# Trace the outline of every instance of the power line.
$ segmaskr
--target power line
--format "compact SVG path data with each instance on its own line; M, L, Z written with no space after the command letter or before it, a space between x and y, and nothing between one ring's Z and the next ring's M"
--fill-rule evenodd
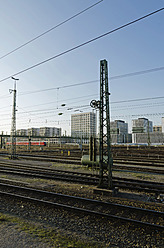
M99 80L93 80L91 81L83 82L75 84L73 84L62 86L56 87L40 90L24 92L25 93L21 93L18 95L24 95L29 94L42 92L47 91L55 90L65 88L80 86L88 84L95 83L99 82ZM158 68L154 68L146 70L139 71L125 74L115 76L111 77L109 77L109 80L121 79L121 78L133 76L145 74L154 72L162 70L164 70L164 67L156 67Z
M164 67L156 67L158 68L154 68L146 70L134 72L120 75L111 77L108 79L112 80L119 79L121 78L135 76L145 74L154 72L164 70Z
M120 118L125 117L137 117L142 116L140 117L147 116L159 116L163 115L164 117L164 112L158 112L160 113L155 112L157 113L148 113L138 114L126 115L122 115L112 116L111 114L111 118L119 118L122 117Z
M150 101L160 99L164 99L164 96L159 96L161 97L154 97L144 98L134 99L119 101L112 102L110 103L111 105L116 104L123 103L136 102L140 101L139 102L143 101L147 101L152 100ZM46 103L34 105L34 106L38 106L48 104L57 103L55 102L48 102L50 103ZM63 100L64 103L66 101L69 100L71 99L65 99L67 100ZM90 96L94 96L92 95L89 95L86 97ZM79 100L79 98L84 98L82 97L78 97ZM27 108L32 106L27 106L29 107L24 107ZM77 99L77 98L73 98L73 99ZM136 105L132 105L130 106L134 106ZM140 106L143 104L138 105ZM4 107L5 108L8 106ZM9 114L4 114L7 115ZM157 104L159 104L158 102ZM146 106L148 106L147 104Z
M110 103L111 105L116 104L123 103L136 102L140 101L138 102L144 101L155 100L160 99L164 99L164 96L157 96L159 97L154 97L144 98L134 99L119 101L112 102ZM47 103L46 101L46 103L34 105L33 107L42 105L55 103L57 102L51 102ZM78 99L77 98L70 98L72 99L67 99L63 100L63 102L74 99ZM0 109L7 108L8 108L8 106L6 106ZM92 95L87 95L89 96L85 96L85 97L94 96ZM83 98L83 95L82 97L78 97L79 100L79 98ZM28 107L24 107L27 108L32 106L26 106ZM130 106L134 106L136 105L132 105ZM140 106L142 105L141 103Z
M64 99L62 99L62 103L65 103L66 101L66 106L68 101L78 99L78 100L82 98L83 99L84 98L91 99L88 97L92 97L92 99L95 95L97 98L98 94L90 94L92 95L79 96L79 97ZM30 110L32 106L33 107L44 105L44 106L47 105L52 104L57 102L55 101L50 101L52 102L41 103L43 104L30 105L23 108L30 108ZM71 104L74 103L76 102L71 102ZM81 101L83 101L87 100L85 99L83 100ZM80 101L75 101L78 102Z
M0 81L1 82L2 82L12 77L16 76L32 69L50 61L66 54L84 46L95 41L104 37L115 32L133 24L146 18L151 16L164 10L164 8L161 8L159 9L141 17L125 24L103 34L87 41L65 51L47 59L36 64L18 72L7 77L1 80Z
M22 113L18 113L18 115L20 115L28 113L35 113L35 115L49 113L54 112L58 113L58 112L63 110L64 112L65 108L64 110L62 107L57 109L51 108L53 109L47 109L33 110L25 111ZM88 104L86 105L75 106L71 107L71 111L73 109L83 108L86 107L90 107L90 105ZM68 110L68 106L67 109L65 110ZM36 114L37 113L39 114Z
M21 95L25 95L35 93L43 92L48 91L61 89L73 87L84 85L97 82L100 80L94 80L92 81L85 82L74 84L66 85L64 86L54 87L46 89L38 90L34 91L30 91L18 94Z
M89 95L81 96L73 98L62 99L62 103L65 103L65 101L68 106L67 102L69 102L71 100L82 99L82 101L90 100L91 98L89 97L98 97L98 94L93 94ZM50 101L52 102L48 102L34 105L29 105L24 107L24 108L28 108L32 109L31 108L44 105L44 106L47 105L52 104L57 102L55 101ZM0 109L9 108L8 104L7 106L5 106L1 108ZM79 102L81 101L77 101L75 102L68 103L70 104Z
M155 97L147 98L135 99L127 100L119 101L111 102L111 104L123 103L128 102L140 101L151 100L160 99L164 98L164 96L160 96L162 97Z
M159 107L164 105L164 103L154 103L156 104L151 104L147 105L149 104L133 105L127 106L123 106L119 108L111 108L112 112L114 112L122 110L127 110L125 111L130 110L139 109L143 108L141 109L146 108L150 108Z
M41 112L41 114L52 112L54 112L58 113L60 111L64 112L68 110L71 111L73 111L77 109L82 109L86 107L91 107L88 104L87 105L73 106L69 107L69 106L57 108L42 109L30 110L25 110L24 108L20 108L24 111L17 114L19 115L26 114L37 113ZM157 103L141 104L133 105L129 105L118 107L113 107L111 108L112 112L123 110L141 108L146 108L159 106L163 106L164 104L164 102L155 102ZM10 113L6 114L8 113L3 114L2 110L1 113L0 111L1 117L10 115ZM74 102L72 103L76 103L78 102ZM3 119L1 118L1 120L5 120Z
M8 56L9 55L20 49L36 40L41 37L55 29L60 26L64 24L78 16L90 9L102 2L104 0L100 0L100 1L90 6L76 14L62 22L51 28L37 36L23 44L12 50L6 54L0 57L0 59L1 59Z
M93 81L82 82L80 83L67 85L55 87L39 90L32 91L22 92L19 93L19 96L30 94L39 93L39 92L43 92L65 88L80 86L88 84L96 83L100 81L98 80L91 80ZM118 75L110 77L109 78L110 81L119 79L127 77L135 76L145 74L151 73L164 70L164 67L155 67L157 68L153 68L145 70L133 72L128 73L120 75ZM0 99L5 98L12 97L9 95L4 95L0 97L2 98Z

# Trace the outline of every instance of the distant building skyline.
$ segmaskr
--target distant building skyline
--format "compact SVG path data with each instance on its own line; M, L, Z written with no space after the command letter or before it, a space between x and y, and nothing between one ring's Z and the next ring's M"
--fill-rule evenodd
M37 136L52 137L61 136L61 128L51 127L45 127L35 128L31 127L33 128L24 129L20 129L16 130L16 134L18 135L25 136Z

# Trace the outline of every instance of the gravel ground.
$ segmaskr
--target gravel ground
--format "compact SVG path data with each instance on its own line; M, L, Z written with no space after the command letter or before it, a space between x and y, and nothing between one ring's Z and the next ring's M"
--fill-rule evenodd
M135 247L144 248L162 248L164 243L163 234L160 232L148 230L139 227L135 227L129 224L124 224L120 222L114 222L101 218L96 218L80 214L72 213L63 210L48 208L43 205L37 205L26 202L18 201L0 196L0 213L7 214L19 217L25 221L28 222L34 223L35 226L39 225L45 228L53 228L54 233L60 231L61 234L69 237L73 235L77 239L81 240L90 244L90 242L95 242L95 246L91 245L87 247L106 247L131 248ZM149 207L150 199L154 197L137 193L133 194L129 192L120 192L117 198L93 194L93 188L90 186L71 184L57 181L33 179L29 179L11 176L12 179L28 183L28 187L31 186L43 189L50 189L55 192L83 197L87 197L95 199L127 204L134 206L140 206L145 207L146 202L149 203L147 207L151 209L157 209L163 212L163 204L154 203ZM0 220L0 248L35 247L41 248L44 247L83 247L81 246L60 246L48 243L43 240L41 241L33 232L27 233L18 228L17 224ZM134 199L131 201L128 199Z
M80 214L72 213L62 210L49 208L42 205L36 205L26 202L18 201L5 198L0 196L0 205L1 213L9 213L14 216L18 216L22 218L27 221L35 221L36 224L46 225L47 224L53 228L61 231L64 235L72 234L77 236L84 241L95 241L97 245L96 247L152 247L163 247L162 233L160 232L148 230L139 227L135 227L129 224L124 224L120 222L114 222L107 220L103 218L96 218ZM67 190L71 191L77 194L80 189L83 190L79 185L71 185L68 187L69 184L60 183L58 182L56 189L60 187L60 192L61 190L63 194ZM26 245L26 238L22 232L19 235L19 231L15 237L16 241L15 242ZM12 233L13 226L9 226L8 232L6 232L6 235L10 236L10 232ZM40 246L35 247L50 247L43 244L39 243ZM32 238L32 242L37 245L38 241ZM30 239L27 235L27 245ZM1 243L6 241L3 241L4 237L1 237ZM16 245L17 246L5 246L8 247L20 247ZM20 246L21 247L30 247L30 243L29 246Z
M48 244L41 242L38 238L34 237L31 235L24 232L16 229L15 224L9 223L11 224L5 224L0 223L0 234L1 232L0 239L0 247L3 248L49 248Z

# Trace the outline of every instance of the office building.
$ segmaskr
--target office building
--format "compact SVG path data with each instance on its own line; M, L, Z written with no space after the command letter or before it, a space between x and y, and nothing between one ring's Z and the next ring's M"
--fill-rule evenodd
M129 142L130 144L131 140L130 137L132 137L128 135L128 124L121 120L116 120L111 122L110 123L110 131L111 139L111 143L125 143Z
M153 125L152 121L150 121L146 118L140 118L132 120L132 133L144 133L153 132Z
M71 135L72 137L85 138L89 138L92 134L92 136L96 136L96 113L92 112L87 112L89 113L80 113L71 115Z
M137 118L139 119L132 120L132 143L145 143L150 144L152 139L153 138L154 140L153 131L153 125L152 121L150 121L146 118ZM151 136L152 138L150 138Z

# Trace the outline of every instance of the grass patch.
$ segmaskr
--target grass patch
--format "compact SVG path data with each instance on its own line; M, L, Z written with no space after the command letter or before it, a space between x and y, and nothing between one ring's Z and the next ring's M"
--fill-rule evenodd
M7 222L8 220L7 216L0 214L0 224L3 222Z
M1 178L6 179L8 179L8 176L6 175L1 175Z
M145 175L136 175L136 178L149 180L153 180L155 178L153 176Z
M152 175L144 174L139 173L127 172L126 173L122 171L116 172L118 171L114 171L113 174L116 175L122 175L124 177L128 176L134 178L142 179L149 180L154 180L156 177Z
M47 225L43 225L36 223L26 221L20 218L0 213L0 226L3 222L3 224L15 223L14 228L15 228L19 231L23 231L30 235L32 235L32 238L37 238L41 241L42 241L51 247L55 247L66 248L66 247L73 248L92 248L92 247L96 248L105 247L96 242L90 241L84 241L82 240L78 237L69 233L64 234L62 231L55 228L53 228Z
M83 168L81 165L71 164L57 163L59 162L52 162L52 166L51 164L52 167L57 167L70 168Z

